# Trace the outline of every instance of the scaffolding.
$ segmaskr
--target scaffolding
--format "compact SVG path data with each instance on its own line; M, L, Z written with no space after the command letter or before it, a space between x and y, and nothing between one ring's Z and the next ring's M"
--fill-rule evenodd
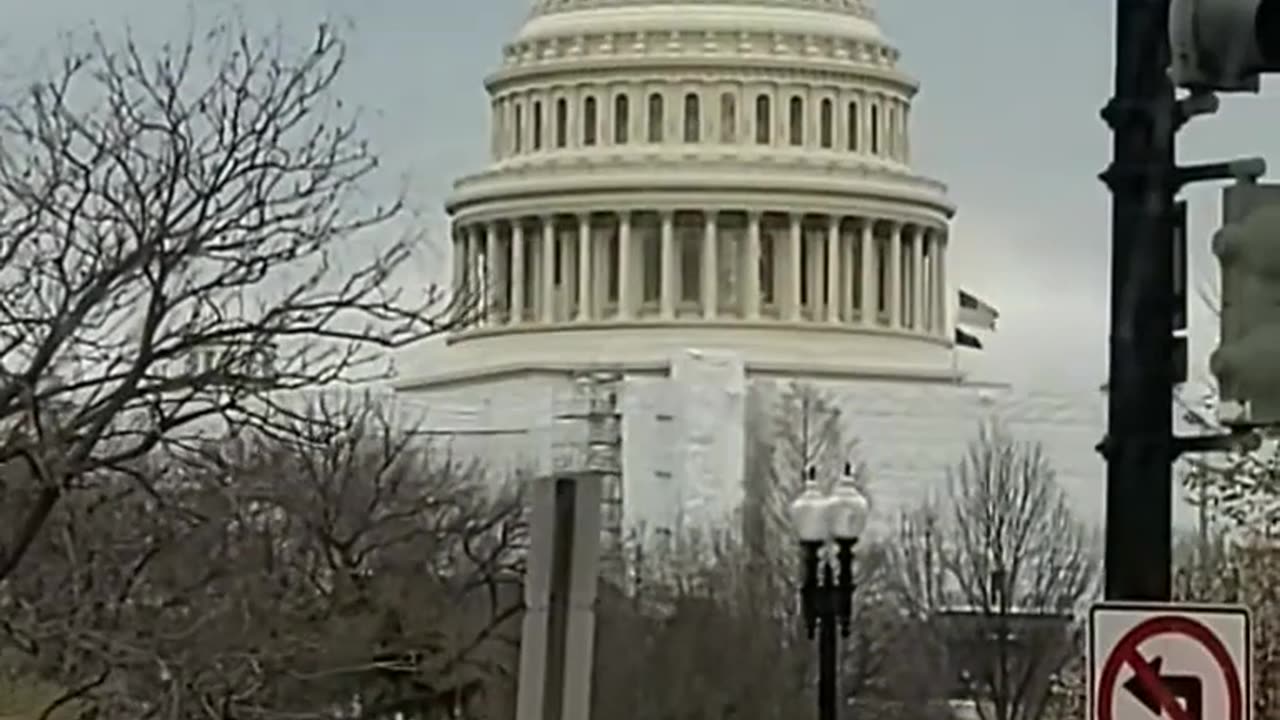
M601 574L607 580L618 582L624 577L622 443L620 393L624 376L619 369L575 371L567 392L558 397L555 404L552 463L553 472L593 476L601 485Z

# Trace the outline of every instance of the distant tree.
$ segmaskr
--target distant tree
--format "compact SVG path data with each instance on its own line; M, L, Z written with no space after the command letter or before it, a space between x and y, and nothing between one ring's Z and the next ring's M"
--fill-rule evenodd
M770 720L791 716L814 701L817 647L806 637L799 609L799 547L787 517L787 507L801 489L805 467L816 466L825 480L839 475L853 450L836 398L810 385L789 382L774 393L753 388L747 396L746 485L742 534L730 530L718 537L700 537L689 533L631 551L633 583L625 592L604 593L599 612L595 701L597 716L651 720ZM892 675L907 669L893 660L894 639L901 637L905 621L887 584L886 554L878 544L867 540L856 556L853 636L841 644L841 689L848 702L857 702L860 717L898 717L903 708L918 709L918 694L904 696Z
M324 24L307 47L292 49L278 34L252 32L225 22L150 54L129 38L118 43L96 32L84 48L73 50L51 78L32 80L24 97L0 104L0 452L0 464L38 480L19 494L0 476L0 505L13 512L0 527L0 582L11 576L59 502L105 470L124 468L159 446L180 443L212 422L241 426L266 423L273 392L379 376L382 352L439 332L458 316L432 288L397 293L395 281L419 238L393 232L400 202L375 203L366 182L378 163L333 87L344 61L344 43Z
M12 576L0 600L0 657L25 676L43 678L93 706L99 717L157 718L356 717L371 720L426 720L457 712L473 718L509 702L514 676L525 538L518 498L497 494L479 466L459 461L396 422L373 402L315 399L282 434L249 433L143 459L133 469L163 491L152 496L128 482L100 479L60 504L30 554L41 572Z
M1078 617L1095 590L1099 563L1094 535L1074 514L1039 446L1018 441L994 423L984 424L959 463L950 471L946 495L928 499L902 516L893 548L898 601L934 631L934 649L945 648L957 680L956 696L974 702L983 720L1035 720L1041 717L1050 698L1051 681L1082 649Z

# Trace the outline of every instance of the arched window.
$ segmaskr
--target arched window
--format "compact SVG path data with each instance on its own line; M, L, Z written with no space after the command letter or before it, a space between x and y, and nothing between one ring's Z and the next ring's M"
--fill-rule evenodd
M521 152L523 148L523 106L517 103L514 108L513 133L514 131L513 145L515 153Z
M870 152L875 155L879 155L881 150L880 135L880 114L878 105L872 105L870 109Z
M848 113L847 118L847 144L848 150L855 152L859 151L859 133L860 129L859 112L859 104L856 102L850 102L847 109Z
M760 94L756 99L756 141L758 144L767 145L771 143L771 105L769 95Z
M802 98L798 96L793 96L790 101L789 106L789 140L791 145L796 146L801 146L804 142L804 103Z
M535 101L533 105L533 149L538 150L542 148L543 140L543 105L541 101Z
M830 149L833 145L833 104L831 99L823 99L821 103L820 116L820 142L822 148Z
M594 96L589 96L584 99L583 108L583 146L593 146L597 144L598 124L597 100Z
M700 141L701 118L700 109L700 97L695 93L687 93L684 99L684 125L683 138L685 143L696 143Z
M721 94L720 111L720 136L721 142L728 144L736 142L737 130L737 118L736 97L733 93L728 92Z
M664 100L662 95L658 93L654 93L649 96L648 103L648 141L652 143L658 143L663 142L664 134Z
M568 133L568 108L567 101L562 98L556 101L555 109L556 115L556 125L555 129L556 137L556 148L562 148L567 145Z
M614 118L614 143L620 145L628 143L629 139L629 99L627 95L619 95L615 97Z

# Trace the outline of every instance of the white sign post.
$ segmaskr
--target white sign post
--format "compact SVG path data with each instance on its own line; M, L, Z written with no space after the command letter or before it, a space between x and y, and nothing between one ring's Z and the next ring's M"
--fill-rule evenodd
M1251 720L1250 620L1244 607L1154 603L1103 603L1091 608L1089 623L1089 720Z

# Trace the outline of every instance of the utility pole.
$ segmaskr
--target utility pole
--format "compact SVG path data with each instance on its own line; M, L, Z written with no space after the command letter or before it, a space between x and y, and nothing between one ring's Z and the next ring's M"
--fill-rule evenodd
M1105 595L1108 600L1168 600L1171 591L1173 429L1172 424L1174 284L1174 198L1177 188L1174 139L1180 121L1174 88L1168 74L1171 57L1168 33L1170 0L1117 0L1114 96L1103 111L1103 118L1114 132L1113 161L1101 177L1113 195L1108 432L1100 448L1107 462L1105 549Z

